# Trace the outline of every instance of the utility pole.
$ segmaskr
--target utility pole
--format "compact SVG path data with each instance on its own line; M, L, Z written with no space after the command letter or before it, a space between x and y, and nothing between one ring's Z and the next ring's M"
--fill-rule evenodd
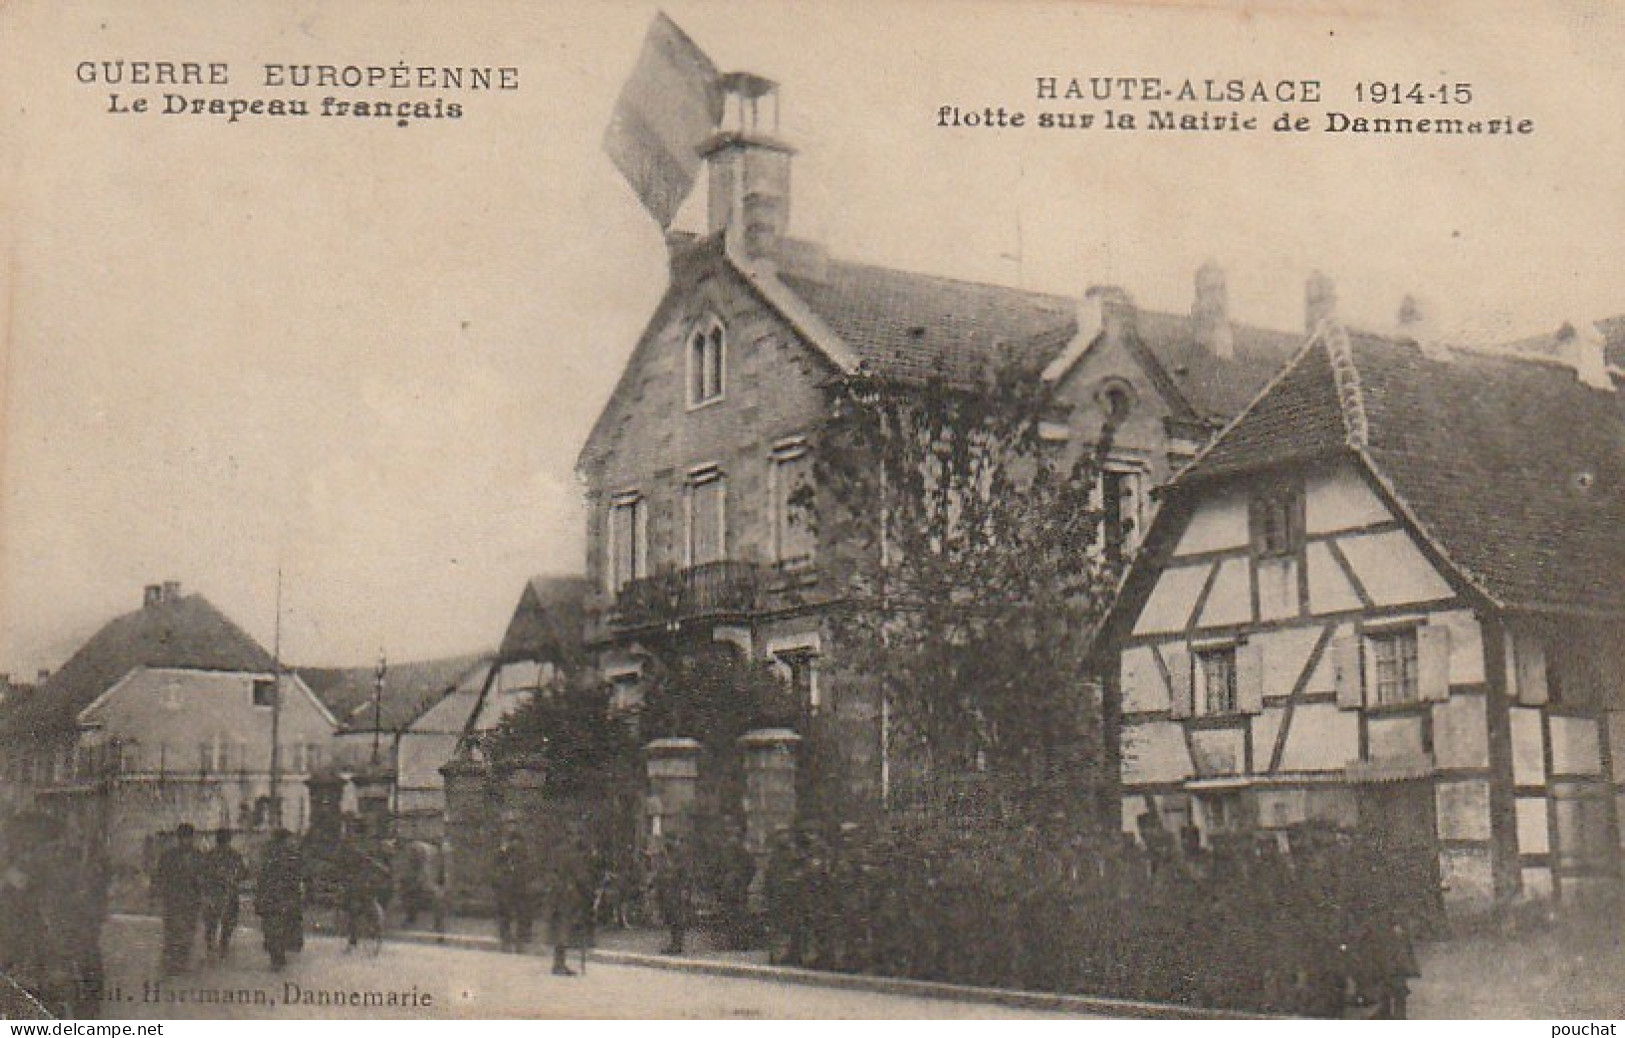
M381 706L387 669L387 660L383 649L381 647L375 675L373 694L373 738L371 764L375 767L380 764L381 721Z
M269 790L270 804L269 821L273 830L282 827L282 805L280 785L280 721L282 694L282 669L280 653L282 589L282 570L279 565L277 572L273 645L273 674Z

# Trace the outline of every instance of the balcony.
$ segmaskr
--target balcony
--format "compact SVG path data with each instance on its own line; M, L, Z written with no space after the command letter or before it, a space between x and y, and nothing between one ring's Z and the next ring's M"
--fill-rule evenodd
M627 582L616 595L610 624L616 628L658 626L677 621L743 617L756 609L761 580L761 568L755 563L734 560L722 560Z

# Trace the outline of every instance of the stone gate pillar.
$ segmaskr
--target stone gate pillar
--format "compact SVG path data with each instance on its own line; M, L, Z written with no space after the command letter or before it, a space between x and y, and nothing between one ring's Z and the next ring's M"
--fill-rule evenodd
M655 740L645 747L647 785L645 807L645 835L649 838L679 834L693 836L697 805L699 770L702 747L696 739L679 737Z
M490 773L483 762L455 758L441 768L445 789L445 867L448 898L454 910L489 910L492 899L489 880L491 860L498 830L498 802L493 793Z
M797 809L796 779L798 747L802 738L790 729L772 728L749 731L738 740L744 769L744 787L743 806L746 846L756 858L761 869L765 870L771 839L776 829L792 827Z

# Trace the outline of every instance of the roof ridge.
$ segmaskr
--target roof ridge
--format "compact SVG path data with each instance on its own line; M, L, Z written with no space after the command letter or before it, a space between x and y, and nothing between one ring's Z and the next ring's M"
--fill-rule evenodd
M1362 448L1369 444L1369 425L1359 373L1347 332L1340 323L1328 319L1323 322L1327 352L1333 376L1348 443L1351 447Z
M1033 289L991 281L976 280L971 278L918 270L861 260L855 260L831 256L827 262L832 265L925 279L945 284L995 290L1053 302L1063 307L1075 304L1074 298L1064 294ZM786 270L780 274L785 277L806 277Z

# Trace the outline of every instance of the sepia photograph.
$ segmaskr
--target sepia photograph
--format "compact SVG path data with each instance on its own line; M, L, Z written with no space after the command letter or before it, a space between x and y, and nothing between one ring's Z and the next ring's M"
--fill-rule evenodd
M1548 1020L1574 1034L1608 1034L1625 1012L1625 15L1617 0L1411 4L1385 0L666 0L149 0L0 0L0 1020L768 1020Z

